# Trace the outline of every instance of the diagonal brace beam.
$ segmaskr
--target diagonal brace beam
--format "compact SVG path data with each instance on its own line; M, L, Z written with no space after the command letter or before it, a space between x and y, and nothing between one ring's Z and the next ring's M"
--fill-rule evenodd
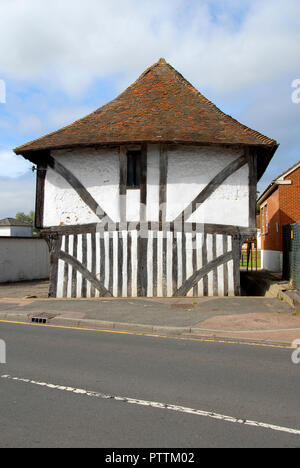
M105 219L108 223L112 221L84 186L74 174L62 164L50 155L47 155L47 165L51 168L65 179L73 188L84 202L94 213L101 220Z
M104 287L103 283L99 280L90 272L74 257L62 251L61 250L58 254L58 258L64 261L70 265L76 270L80 272L84 278L85 279L91 282L94 287L98 290L99 290L101 297L112 297L112 294Z
M247 155L243 155L232 162L228 165L212 179L209 183L197 196L180 214L174 221L176 223L180 223L184 219L190 217L196 210L198 205L204 203L221 184L230 176L235 172L248 163L248 159Z
M198 270L184 282L182 286L173 294L173 297L181 297L186 296L191 289L198 284L199 281L211 271L221 265L224 264L233 259L233 252L231 251L216 258L200 269Z

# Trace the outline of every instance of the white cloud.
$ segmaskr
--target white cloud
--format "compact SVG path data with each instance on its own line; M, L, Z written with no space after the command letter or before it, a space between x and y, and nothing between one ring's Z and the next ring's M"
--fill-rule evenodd
M242 18L238 1L204 0L200 2L177 0L154 0L150 1L130 0L85 0L83 8L82 0L52 0L48 3L37 0L0 0L0 44L6 44L0 50L0 75L25 80L42 80L72 93L79 93L90 85L94 79L127 72L134 77L163 55L197 85L213 87L219 91L233 91L280 75L288 69L296 69L300 61L300 30L299 26L300 0L251 0ZM236 24L237 18L241 20L240 24Z
M28 175L13 179L0 176L0 214L0 219L7 217L14 217L18 211L28 213L32 210L34 210L35 202L35 177L32 173Z
M142 0L52 0L47 2L39 0L0 0L0 78L5 79L10 93L10 79L19 87L17 97L10 95L6 105L6 118L0 117L0 126L4 136L12 128L15 136L28 133L37 137L70 123L94 110L83 100L72 100L87 90L95 79L107 78L120 92L147 67L163 56L201 91L214 101L217 97L228 102L229 109L234 101L244 103L244 108L233 117L280 142L281 146L271 166L279 173L293 163L290 159L298 157L295 150L299 141L299 130L300 105L291 104L291 81L300 77L300 30L299 26L300 0ZM27 171L31 164L0 146L0 176L17 177ZM64 100L51 101L57 90L73 95L70 101L58 92Z
M26 114L25 116L21 116L19 117L18 128L18 132L22 133L25 134L23 133L41 132L43 128L43 124L38 116L31 114Z
M11 150L1 147L0 148L0 177L13 178L18 178L24 174L28 173L33 164L26 160L20 156L15 155ZM3 188L0 183L1 193ZM1 194L1 205L3 202Z
M300 125L300 105L293 104L291 95L292 91L290 85L290 81L287 79L282 82L276 83L272 82L272 86L264 86L256 90L256 92L248 106L246 112L242 115L243 123L253 128L270 137L275 139L287 149L300 144L299 135Z
M93 112L95 109L87 106L78 107L74 108L73 107L67 108L63 108L56 110L51 111L47 116L47 121L51 127L57 128L61 128L72 123L77 120Z

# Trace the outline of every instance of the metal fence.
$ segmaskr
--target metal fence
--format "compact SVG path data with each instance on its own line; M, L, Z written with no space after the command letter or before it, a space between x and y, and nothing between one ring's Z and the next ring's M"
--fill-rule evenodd
M300 222L297 223L283 226L283 279L291 282L292 286L296 289L300 289Z

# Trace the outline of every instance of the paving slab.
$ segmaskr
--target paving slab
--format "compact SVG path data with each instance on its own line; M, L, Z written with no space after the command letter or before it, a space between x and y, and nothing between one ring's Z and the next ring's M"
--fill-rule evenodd
M271 312L267 314L255 312L251 314L232 315L224 316L212 317L191 327L191 334L211 337L236 338L243 339L270 342L277 342L290 344L295 340L300 339L300 314L291 313L287 314L279 312Z
M35 296L39 298L47 298L49 290L49 280L38 280L34 281L26 281L11 283L0 283L0 298L22 298L26 296Z
M145 325L179 327L194 326L212 317L236 314L240 315L258 312L265 314L275 312L290 313L291 309L287 304L277 299L255 298L247 298L217 298L207 301L191 301L183 304L167 299L163 302L158 302L150 300L137 299L89 300L61 300L55 299L30 301L27 305L24 301L18 306L18 312L26 314L39 314L47 312L71 318L119 322L124 323L147 324ZM12 303L0 303L5 310L10 311L14 310Z
M18 311L22 312L26 315L31 314L38 314L46 312L51 312L64 317L69 318L109 321L132 324L142 324L156 326L171 326L175 327L190 326L197 323L201 320L202 312L196 308L185 309L179 308L172 308L169 304L160 302L155 302L143 300L116 300L52 300L42 301L38 300L26 305L20 306ZM7 306L7 312L13 311L13 307Z
M48 286L48 282L39 282L35 285L31 284L24 284L0 286L2 293L10 293L11 296L0 298L0 320L31 322L32 317L49 317L47 323L59 326L133 331L143 333L149 333L204 337L221 337L225 339L233 339L286 343L290 343L294 340L300 338L300 314L286 302L274 297L234 297L218 298L214 297L196 298L129 298L123 299L109 298L87 299L48 299L46 293ZM35 295L41 295L37 298L31 298Z

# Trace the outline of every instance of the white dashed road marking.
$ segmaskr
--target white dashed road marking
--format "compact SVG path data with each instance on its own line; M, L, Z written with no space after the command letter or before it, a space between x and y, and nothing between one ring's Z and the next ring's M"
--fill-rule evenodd
M14 377L7 375L2 375L1 378L24 383L52 389L56 390L69 392L78 395L103 399L110 399L136 405L168 410L210 418L227 422L262 428L296 435L300 435L300 430L269 424L262 422L241 419L212 412L174 405L131 398L119 396L115 396L82 389L36 381L29 379Z

